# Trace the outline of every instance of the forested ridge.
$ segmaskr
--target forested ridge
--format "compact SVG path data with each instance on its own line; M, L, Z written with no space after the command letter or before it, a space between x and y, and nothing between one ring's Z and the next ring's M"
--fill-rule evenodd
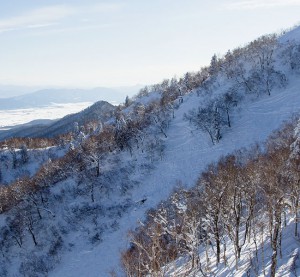
M74 233L79 233L83 244L93 248L100 248L106 234L118 231L122 217L140 207L147 201L147 196L140 195L140 201L130 198L136 189L143 186L144 176L149 176L165 158L167 145L171 139L168 130L189 97L194 100L192 106L186 108L179 124L190 127L194 136L198 136L211 147L222 145L222 140L231 133L235 125L237 115L250 103L255 103L267 98L272 99L273 93L284 94L290 83L300 77L300 43L296 40L285 40L284 36L266 35L242 47L229 51L222 57L213 56L210 65L196 72L189 72L180 78L167 79L160 83L145 87L133 98L126 98L124 104L117 107L112 117L105 122L94 121L82 126L74 125L73 132L54 139L37 139L13 138L2 143L0 172L6 171L17 172L15 180L0 187L0 276L48 276L60 263L62 258L72 252L75 246ZM294 134L295 122L291 122L271 137L265 146L258 145L250 150L237 152L222 158L218 163L211 164L200 176L196 186L191 189L179 189L155 210L150 211L143 226L131 233L132 243L130 249L121 255L125 272L129 276L161 276L169 263L182 256L188 256L191 262L191 270L198 270L209 275L210 261L200 263L198 251L202 246L215 248L217 263L226 263L225 241L229 239L234 246L237 265L241 252L247 240L270 237L273 252L271 273L274 277L280 246L280 237L285 215L293 216L298 214L298 135ZM39 148L46 153L39 168L30 176L22 169L36 160L31 152ZM256 265L259 270L265 265L257 258ZM181 159L189 159L183 152ZM177 129L183 134L186 129ZM256 241L258 249L261 242Z
M247 274L257 276L261 271L268 272L267 276L276 276L277 260L282 258L282 232L287 224L287 218L294 218L294 233L295 241L299 239L299 233L300 159L300 131L300 119L297 125L293 122L287 123L283 128L272 135L265 144L261 146L255 145L249 149L242 149L230 155L223 157L216 163L208 165L206 170L202 173L196 185L190 190L179 188L172 194L168 200L163 202L154 210L148 212L147 219L140 227L130 233L131 248L122 254L123 265L127 276L163 276L168 270L168 264L182 256L188 256L187 268L182 276L186 276L190 273L198 273L202 276L210 276L212 263L212 252L217 264L221 263L229 267L226 246L231 243L234 247L235 266L238 270L241 252L247 241L253 241L255 245L254 254L249 256ZM270 269L266 269L267 265L262 256L267 239L271 244L272 253ZM206 256L205 261L200 263L199 247L206 249L213 248Z

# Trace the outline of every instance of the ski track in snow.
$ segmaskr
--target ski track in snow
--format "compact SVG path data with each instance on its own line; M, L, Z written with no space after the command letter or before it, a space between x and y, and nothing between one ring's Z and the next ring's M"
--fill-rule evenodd
M148 176L131 176L142 184L132 192L132 201L139 201L143 195L148 199L144 204L130 210L120 219L120 229L110 234L105 234L102 243L92 249L86 249L85 245L80 244L80 238L74 238L78 244L73 250L62 257L62 263L48 276L57 277L107 277L112 269L119 273L120 265L120 252L128 247L127 231L136 227L139 219L143 219L146 211L168 197L177 183L181 181L184 186L192 187L201 173L209 163L219 160L220 156L228 154L243 147L249 146L255 142L261 142L267 139L271 132L280 127L282 123L290 118L292 114L300 111L300 80L293 79L286 89L274 91L271 96L264 96L256 101L248 102L241 111L235 111L232 117L232 128L225 130L222 140L216 145L211 144L209 136L196 130L187 122L182 120L184 113L199 104L200 98L193 94L186 96L179 109L175 111L175 118L171 123L167 133L166 148L162 160L156 163L154 170Z

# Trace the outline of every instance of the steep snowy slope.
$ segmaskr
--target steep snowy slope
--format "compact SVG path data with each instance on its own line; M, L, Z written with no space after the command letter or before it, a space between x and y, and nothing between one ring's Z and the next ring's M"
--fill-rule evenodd
M197 74L187 74L178 82L173 80L154 86L149 94L148 88L129 106L117 110L109 125L104 128L100 134L78 143L78 148L69 152L64 159L51 163L29 185L40 188L39 193L26 197L15 188L12 193L21 199L18 205L5 214L0 214L0 233L5 239L1 240L0 249L3 254L0 260L0 264L3 276L83 276L108 276L111 270L121 274L120 263L120 252L128 247L127 232L136 227L139 220L143 220L148 209L155 208L158 203L168 197L177 185L189 187L194 185L200 174L208 164L233 151L257 142L262 142L286 120L296 113L300 113L299 45L294 45L290 48L278 45L272 36L255 41L245 48L236 50L233 55L229 54L222 60L213 57L210 67ZM208 127L198 129L185 118L194 109L201 112L198 122L202 123L207 112L212 112ZM231 125L220 120L222 109L222 117L227 118L224 96L229 97ZM213 128L213 132L219 131L222 123L221 134L209 136L204 128ZM294 31L287 37L298 36L298 32Z
M94 249L78 243L79 237L75 240L78 245L73 251L64 257L61 264L50 276L109 276L109 272L113 269L118 270L120 265L119 254L127 245L127 231L136 227L137 221L144 218L144 213L149 209L156 206L159 202L167 198L174 188L180 182L188 187L194 185L199 175L206 165L213 161L217 161L220 156L250 145L256 142L262 142L269 136L271 132L279 127L284 121L289 119L293 114L300 112L300 95L299 91L300 81L297 77L290 80L290 83L286 89L274 91L271 96L266 96L262 99L250 101L234 113L232 130L226 132L218 145L212 145L207 135L198 131L187 122L183 120L183 114L193 107L198 105L201 100L195 93L185 97L183 103L175 113L175 118L172 122L167 133L168 138L166 144L165 154L162 160L157 163L154 170L148 174L140 176L138 171L131 178L136 180L140 183L140 187L132 192L131 196L134 202L146 199L145 203L132 208L121 217L118 230L105 236L102 243Z
M39 169L42 165L46 163L50 160L58 158L64 156L67 151L67 148L57 147L46 147L48 148L34 149L29 149L25 148L21 149L0 149L0 186L9 184L20 178L25 177L30 177L34 175Z

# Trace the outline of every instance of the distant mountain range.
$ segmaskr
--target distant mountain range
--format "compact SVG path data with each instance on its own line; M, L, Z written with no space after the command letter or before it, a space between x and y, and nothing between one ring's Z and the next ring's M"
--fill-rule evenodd
M16 126L9 130L0 131L0 140L2 140L14 137L47 137L49 138L72 131L74 127L74 123L77 122L79 126L83 125L89 122L94 120L105 121L109 119L112 115L113 111L115 110L115 106L105 101L99 101L80 112L73 114L68 115L58 120L35 120L28 123Z
M43 89L42 87L34 86L26 86L10 85L6 85L0 84L0 102L1 100L1 99L6 98L14 97L22 95L27 94Z
M39 90L35 92L22 95L15 96L7 98L0 98L0 110L7 110L16 109L31 108L47 106L51 105L52 103L56 103L60 104L67 103L92 102L103 100L109 102L113 104L118 104L124 102L126 95L133 95L137 93L141 86L137 85L138 86L126 87L110 88L100 87L92 89L51 89ZM1 91L1 86L0 88L0 92L2 96L8 94Z

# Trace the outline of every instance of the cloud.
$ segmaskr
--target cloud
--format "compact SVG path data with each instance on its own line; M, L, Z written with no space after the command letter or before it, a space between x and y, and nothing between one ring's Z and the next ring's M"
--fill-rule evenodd
M300 6L300 0L248 0L244 1L240 1L232 2L226 5L226 8L232 10L250 10L266 8L280 7L295 6Z
M109 24L93 24L95 25L88 24L90 25L74 26L68 27L64 27L58 26L58 27L45 30L40 30L29 34L32 36L44 36L60 34L65 33L76 33L82 31L101 30L102 30L109 27L111 25Z
M122 7L122 4L104 4L99 4L87 6L58 5L45 7L32 10L17 16L13 16L9 18L4 19L0 19L0 33L28 29L32 29L45 28L53 25L57 25L66 19L70 18L73 16L81 17L79 16L87 16L91 14L99 13L103 13L114 12L118 10Z
M99 13L114 12L120 10L123 6L123 4L121 3L101 3L97 4L94 5L90 6L89 6L85 8L81 7L79 9L80 11L84 11L87 13Z
M11 31L24 29L39 28L43 28L55 24L60 20L71 15L75 12L72 8L65 6L62 5L58 6L53 6L36 9L28 12L21 15L5 19L0 20L0 33Z

